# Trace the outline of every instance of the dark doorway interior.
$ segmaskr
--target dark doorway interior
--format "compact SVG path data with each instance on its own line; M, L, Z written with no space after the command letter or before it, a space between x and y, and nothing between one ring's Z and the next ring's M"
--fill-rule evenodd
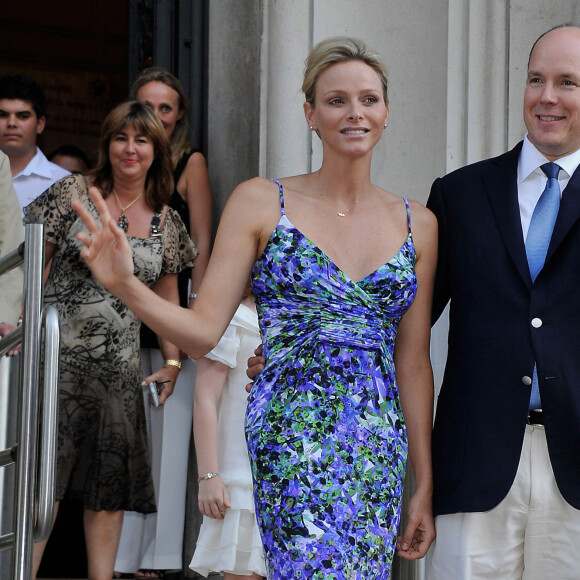
M56 2L20 2L5 3L0 20L0 75L9 72L22 72L34 78L45 89L48 99L47 126L38 144L47 156L56 148L64 144L76 144L94 161L100 125L104 117L112 107L125 99L128 91L129 25L129 0L100 0L96 2L75 2L71 0L60 0Z

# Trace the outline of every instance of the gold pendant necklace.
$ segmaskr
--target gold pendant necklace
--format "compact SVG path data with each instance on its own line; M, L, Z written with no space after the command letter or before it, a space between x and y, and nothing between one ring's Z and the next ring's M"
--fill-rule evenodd
M114 187L112 191L115 197L119 207L121 209L121 213L118 219L118 226L122 228L126 233L129 227L129 222L127 217L124 212L128 209L135 203L143 196L144 192L140 194L127 205L128 206L123 207L116 192Z
M334 208L337 214L337 216L343 218L354 209L361 199L359 198L355 200L355 201L350 207L342 211L337 210L339 209ZM324 188L322 184L320 186L320 195L324 200L329 201L330 201L325 194Z

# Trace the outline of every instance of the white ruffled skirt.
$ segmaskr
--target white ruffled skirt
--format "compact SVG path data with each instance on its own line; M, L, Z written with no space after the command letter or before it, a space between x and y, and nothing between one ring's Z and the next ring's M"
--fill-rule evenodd
M251 490L227 486L230 497L231 508L227 509L224 518L220 520L204 516L193 558L190 564L190 568L206 577L211 572L227 572L239 575L249 575L256 573L265 577L266 573L262 543L255 516L253 495Z

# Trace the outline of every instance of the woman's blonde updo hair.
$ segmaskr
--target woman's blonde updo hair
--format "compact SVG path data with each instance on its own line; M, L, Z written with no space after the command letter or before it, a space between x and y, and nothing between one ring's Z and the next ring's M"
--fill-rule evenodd
M307 102L313 107L315 106L315 94L317 81L321 74L331 65L352 60L358 60L366 64L374 70L380 78L383 89L384 102L388 107L388 85L386 68L375 51L369 49L365 43L358 39L347 37L332 37L318 43L311 52L307 60L302 88Z

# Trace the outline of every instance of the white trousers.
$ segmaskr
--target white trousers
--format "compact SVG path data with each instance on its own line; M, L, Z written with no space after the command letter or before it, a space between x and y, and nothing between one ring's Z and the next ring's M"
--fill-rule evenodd
M492 510L482 513L461 513L436 517L437 538L427 560L427 580L580 580L580 511L573 508L562 498L555 481L547 449L544 426L527 426L519 465L515 480L507 496Z
M140 569L182 570L182 557L189 443L192 433L193 399L196 364L191 359L183 360L174 392L162 407L152 407L145 395L145 404L154 483L158 513L144 515L136 512L125 512L121 537L114 571L132 573ZM159 349L141 349L141 366L144 377L161 368L165 362Z

